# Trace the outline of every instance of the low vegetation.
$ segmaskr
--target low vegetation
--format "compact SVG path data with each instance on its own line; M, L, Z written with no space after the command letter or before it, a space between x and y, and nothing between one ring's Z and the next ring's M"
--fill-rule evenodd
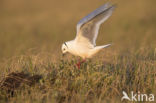
M61 57L61 44L66 41L73 39L76 34L76 25L79 20L92 11L107 2L109 0L79 0L75 1L71 0L27 0L1 0L0 3L0 103L121 103L122 92L124 91L129 94L133 91L136 93L140 90L140 93L154 94L156 97L156 28L156 6L155 8L156 0L110 0L111 4L116 4L117 6L111 17L103 24L101 26L97 40L97 45L113 43L112 47L106 48L100 52L93 58L88 60L82 64L79 70L75 65L80 58L69 55L66 57ZM129 101L125 100L123 102L127 103Z
M62 103L96 103L97 101L100 103L117 102L121 103L122 91L126 91L128 94L132 91L136 92L140 91L142 93L156 93L156 86L155 88L156 82L156 51L153 49L141 49L134 53L128 53L115 55L111 56L112 60L108 61L99 61L95 62L94 60L88 60L86 63L82 64L80 70L74 65L77 61L76 58L60 59L57 63L53 63L50 59L50 56L43 59L38 59L43 55L37 56L33 55L29 56L22 56L7 62L11 65L8 65L3 69L3 74L1 71L1 76L3 75L1 84L0 97L0 103L6 102L17 103L23 102L24 103L28 103L33 101L33 103L49 103L53 102ZM27 79L32 77L37 75L37 82L33 79ZM9 88L8 85L13 85L12 89ZM17 80L19 82L17 86L16 84ZM6 81L9 77L11 80ZM15 77L11 75L16 75Z

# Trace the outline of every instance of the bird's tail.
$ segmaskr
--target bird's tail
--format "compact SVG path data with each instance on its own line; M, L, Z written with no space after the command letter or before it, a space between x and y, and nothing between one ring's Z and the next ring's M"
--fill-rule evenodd
M111 45L113 44L106 44L108 45L97 46L93 49L90 51L89 56L90 57L98 52L102 49L110 46Z
M113 44L105 44L107 45L103 45L100 47L105 48L111 46Z

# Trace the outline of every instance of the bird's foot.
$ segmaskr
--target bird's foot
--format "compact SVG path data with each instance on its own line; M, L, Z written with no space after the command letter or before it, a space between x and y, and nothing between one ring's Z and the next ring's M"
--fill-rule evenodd
M80 69L81 64L85 62L86 60L85 59L81 61L76 64L76 65L78 68L79 69Z
M78 67L79 70L80 68L81 63L79 62L75 65Z

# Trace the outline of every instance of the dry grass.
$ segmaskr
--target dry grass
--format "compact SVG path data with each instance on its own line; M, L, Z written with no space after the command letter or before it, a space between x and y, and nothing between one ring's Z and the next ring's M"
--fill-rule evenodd
M44 0L46 1L38 0L34 1L30 0L25 1L23 0L1 0L0 7L0 75L1 87L4 87L4 84L11 73L22 73L29 76L23 79L29 81L29 77L37 75L42 76L38 83L30 86L29 87L28 82L18 81L17 77L13 77L9 83L13 83L18 84L18 88L15 88L13 95L8 90L0 89L0 103L7 103L5 102L14 103L50 103L55 102L60 103L64 102L65 103L108 103L121 102L122 90L127 91L127 93L139 91L142 93L151 93L156 94L156 39L155 30L156 24L156 15L155 0L133 0L129 1L121 0L111 1L117 4L117 8L110 19L102 25L97 42L98 45L113 42L113 46L102 51L94 58L88 61L81 66L81 69L77 69L74 65L77 61L77 58L70 55L65 58L61 57L60 47L62 42L73 39L75 35L75 26L78 20L99 6L105 3L107 0L102 1L92 0L82 0L76 1L68 0L68 2L65 0L60 1L54 0Z
M31 73L32 76L37 74L43 77L38 84L34 85L34 86L21 89L17 89L13 97L9 99L10 98L4 99L8 94L6 96L6 92L1 91L0 96L3 101L7 101L11 99L10 103L11 102L16 101L20 103L23 99L25 103L30 102L35 102L40 103L44 102L49 103L53 102L53 101L61 103L63 102L67 103L71 102L77 103L104 102L114 102L114 100L120 102L120 98L122 97L122 92L123 90L128 92L132 91L136 92L139 91L143 93L156 93L155 89L156 81L156 68L155 70L156 62L156 58L154 49L152 49L148 52L144 53L145 51L149 51L148 49L139 50L137 53L128 53L115 55L111 55L113 59L113 62L109 61L105 62L96 60L89 60L80 67L82 68L78 69L72 65L76 63L76 59L63 60L57 61L57 63L52 62L50 57L46 57L40 61L41 56L25 56L14 59L10 61L10 65L7 65L3 71L7 71L7 73L12 72L22 71L26 73Z

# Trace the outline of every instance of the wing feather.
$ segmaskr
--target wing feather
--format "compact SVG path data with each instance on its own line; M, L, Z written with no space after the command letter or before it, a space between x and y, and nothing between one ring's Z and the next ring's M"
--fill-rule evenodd
M94 11L85 17L80 20L77 25L77 33L82 25L90 20L100 13L105 10L109 7L110 3L107 3L105 4Z
M98 33L100 25L106 20L110 17L113 11L115 6L107 6L110 4L108 3L104 5L99 8L84 18L78 23L77 30L76 41L78 42L82 42L94 45L95 47L96 43L96 40Z

